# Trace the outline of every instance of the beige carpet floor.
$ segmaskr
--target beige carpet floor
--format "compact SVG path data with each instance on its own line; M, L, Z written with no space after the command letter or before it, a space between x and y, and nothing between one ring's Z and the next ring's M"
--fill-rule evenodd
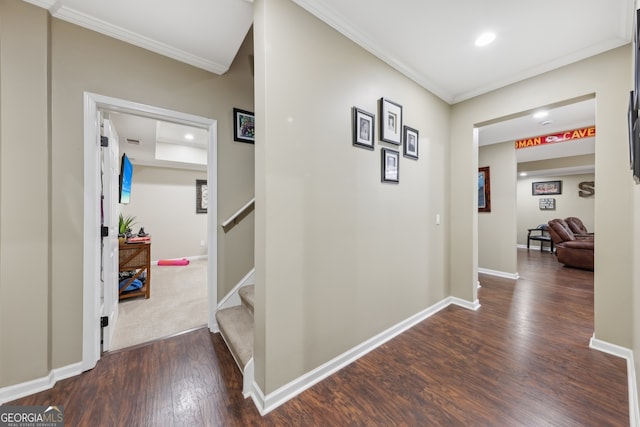
M110 350L117 350L168 336L208 324L207 271L207 259L192 260L188 266L151 266L151 291L149 299L139 298L124 300L119 303L119 316L117 320Z

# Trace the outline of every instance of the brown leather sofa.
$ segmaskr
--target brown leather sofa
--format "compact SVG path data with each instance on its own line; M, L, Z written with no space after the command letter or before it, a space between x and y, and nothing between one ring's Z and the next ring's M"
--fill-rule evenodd
M587 229L584 225L580 218L574 217L566 217L565 221L571 230L577 237L586 236L593 236L595 233L589 233Z
M594 271L594 240L593 236L579 236L575 235L565 220L561 219L554 219L548 222L548 231L556 248L556 254L559 261L567 266Z

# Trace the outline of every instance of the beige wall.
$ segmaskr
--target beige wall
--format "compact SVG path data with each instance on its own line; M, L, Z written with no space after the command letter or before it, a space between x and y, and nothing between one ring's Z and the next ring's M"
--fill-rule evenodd
M132 231L137 232L142 225L152 237L151 257L154 262L160 259L191 257L207 255L207 214L196 214L195 201L196 196L195 185L196 179L207 179L207 171L197 171L134 165L134 170L132 182L131 202L127 205L119 205L121 214L135 216L135 224ZM201 241L205 241L205 246L201 245Z
M546 171L556 169L574 169L581 168L583 169L587 167L594 168L595 162L595 154L585 154L576 156L555 158L536 161L518 163L518 173L522 173Z
M256 213L256 300L255 359L256 381L267 394L399 322L448 296L447 257L447 183L449 106L287 0L255 1L257 143L256 148ZM351 146L351 106L357 106L377 115L377 100L384 96L402 105L405 123L420 131L420 160L400 159L400 185L380 183L380 146L393 147L376 142L375 152ZM434 222L438 212L442 218L442 226Z
M518 179L517 199L518 245L527 245L527 229L536 227L540 224L545 224L550 220L556 218L564 219L570 216L579 217L590 232L594 232L594 205L597 196L580 197L578 185L582 182L595 182L595 174L556 176L552 175ZM537 196L532 195L532 182L555 181L556 180L562 181L562 194L557 195ZM542 198L554 198L556 202L556 210L540 210L538 201ZM538 242L531 241L532 247L539 247ZM550 247L546 243L545 248Z
M456 264L452 266L452 293L457 296L467 296L476 290L467 284L474 268L473 249L475 242L470 238L474 233L470 229L476 213L464 207L468 200L478 201L473 182L478 165L472 131L473 125L513 114L531 111L535 108L592 94L596 95L596 172L598 187L609 191L599 191L595 200L594 229L598 230L595 254L595 338L629 348L633 347L633 328L632 281L634 269L632 229L633 221L633 185L629 177L626 112L632 80L630 71L631 49L625 46L455 105L453 108L451 150L457 166L456 173L451 173L452 212L460 212L452 217L452 253L456 253Z
M478 267L511 275L517 274L517 255L515 246L516 236L516 187L515 183L516 173L516 158L512 143L502 143L479 147L478 167L490 166L491 212L478 212Z
M253 82L248 55L252 52L251 37L246 41L231 68L224 76L218 76L56 19L49 19L47 11L18 0L3 0L0 4L0 105L2 109L0 127L1 170L0 175L0 322L0 387L43 377L52 369L79 362L82 356L83 180L83 95L85 91L211 118L218 120L218 217L221 222L253 196L253 145L233 142L232 107L251 109L253 104ZM219 298L242 277L254 262L251 246L242 251L236 247L237 233L218 238ZM249 231L239 234L245 242L254 225L244 224ZM17 186L17 177L26 181ZM231 245L232 257L226 252ZM29 192L18 190L29 186ZM229 269L237 276L230 278Z
M50 305L51 283L49 276L51 249L48 243L50 228L49 163L50 148L47 94L48 89L47 52L48 12L17 1L0 1L0 386L47 375L50 367L49 322L52 314Z

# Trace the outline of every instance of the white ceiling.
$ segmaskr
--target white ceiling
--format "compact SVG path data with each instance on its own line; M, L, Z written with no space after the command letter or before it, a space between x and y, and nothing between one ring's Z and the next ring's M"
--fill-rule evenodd
M394 0L292 0L449 103L454 103L628 43L631 39L634 0L537 0L533 2L518 0ZM253 21L253 0L183 0L176 2L149 0L24 0L50 10L53 16L219 74L227 71ZM481 49L474 46L474 39L487 29L498 35L494 43Z
M455 103L628 43L631 39L635 0L537 0L533 2L518 0L394 0L291 0L449 103ZM226 72L253 22L253 0L187 0L160 3L156 0L23 0L49 10L53 16L218 74ZM481 144L486 144L485 137L505 140L537 135L536 125L524 117L513 122L509 120L481 131ZM579 127L591 120L594 108L588 114L576 107L565 120L567 129ZM474 39L488 29L497 34L495 42L482 48L475 47ZM518 128L516 136L506 137L514 127ZM549 133L550 126L537 134Z
M179 124L128 114L112 112L108 116L119 138L120 153L126 153L134 165L165 167L206 171L207 165L207 152L208 134L206 130ZM193 138L186 137L189 133Z
M453 0L348 0L293 0L298 4L446 101L454 103L628 43L631 39L634 0ZM479 49L473 43L480 33L489 30L497 34L496 42Z
M595 125L595 99L592 98L553 108L542 108L524 115L507 120L479 127L479 146L511 141L558 133L569 130ZM585 138L577 140L515 150L518 163L595 153L595 138ZM532 113L543 112L547 113L546 117L535 119Z

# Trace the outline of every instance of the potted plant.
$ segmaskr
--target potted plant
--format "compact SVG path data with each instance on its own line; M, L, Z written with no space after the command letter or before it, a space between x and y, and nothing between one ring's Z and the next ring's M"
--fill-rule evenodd
M119 219L119 224L118 233L119 243L125 243L126 239L131 233L131 228L135 223L135 216L124 216L120 212Z

